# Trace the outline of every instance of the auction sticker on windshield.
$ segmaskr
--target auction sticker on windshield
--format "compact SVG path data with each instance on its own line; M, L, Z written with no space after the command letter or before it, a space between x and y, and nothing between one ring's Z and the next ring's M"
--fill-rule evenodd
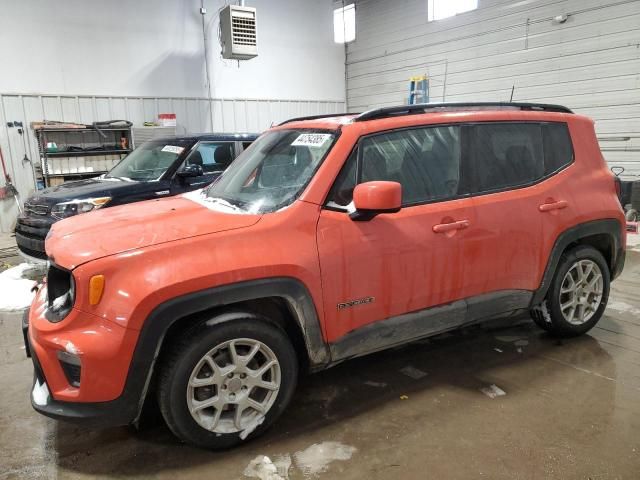
M163 147L161 151L164 152L168 152L176 154L180 154L184 149L183 147L168 145L167 145Z
M294 142L290 145L295 146L320 147L324 145L328 140L332 138L332 134L306 133L298 136Z

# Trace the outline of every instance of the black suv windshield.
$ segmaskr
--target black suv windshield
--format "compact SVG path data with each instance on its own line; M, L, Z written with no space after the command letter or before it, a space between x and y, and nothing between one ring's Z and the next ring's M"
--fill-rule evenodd
M189 147L191 140L153 140L145 143L133 151L114 167L105 177L108 178L118 178L127 180L142 181L147 181L158 180L174 162L183 151L184 149Z
M272 131L263 135L249 147L205 193L210 201L220 200L232 206L236 209L248 213L266 213L275 211L291 203L303 190L330 149L335 139L335 132L330 131L293 129Z

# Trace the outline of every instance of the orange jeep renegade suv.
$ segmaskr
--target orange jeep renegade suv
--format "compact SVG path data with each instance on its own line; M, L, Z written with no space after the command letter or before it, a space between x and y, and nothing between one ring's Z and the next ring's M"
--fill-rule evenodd
M363 113L293 119L264 133L212 186L180 196L101 210L55 223L46 244L50 267L22 327L36 373L31 398L34 409L51 417L100 425L136 423L145 399L154 394L169 428L187 443L210 448L225 448L261 434L281 415L292 397L300 370L316 371L346 360L493 317L530 310L539 326L562 337L584 334L600 320L607 302L611 280L619 275L624 263L625 227L613 177L602 158L591 120L554 104L434 104L377 109Z

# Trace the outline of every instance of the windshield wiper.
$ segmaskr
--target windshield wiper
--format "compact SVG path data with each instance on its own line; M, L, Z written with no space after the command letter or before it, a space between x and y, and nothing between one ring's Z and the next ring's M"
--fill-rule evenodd
M214 203L217 203L226 207L230 208L235 211L240 211L240 212L244 211L243 209L238 206L233 204L226 200L218 197L208 197L207 200Z
M116 176L105 176L105 178L113 178L118 180L127 181L135 181L135 180L128 177Z

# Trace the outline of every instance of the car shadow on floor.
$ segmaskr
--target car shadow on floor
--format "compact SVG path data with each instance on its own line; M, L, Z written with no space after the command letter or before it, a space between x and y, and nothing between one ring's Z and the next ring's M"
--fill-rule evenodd
M383 408L401 400L401 396L409 397L449 387L470 391L481 396L480 390L495 382L493 372L509 368L513 376L524 378L518 388L525 392L557 370L573 365L597 365L606 368L615 368L608 353L589 335L563 341L548 336L527 319L486 323L345 362L323 372L301 377L297 391L284 416L262 436L237 448L223 452L210 452L181 444L158 418L149 422L139 431L129 428L93 430L58 422L50 422L54 431L52 441L58 467L81 473L122 475L159 472L204 464L213 465L222 458L243 461L249 453L254 454L291 438L302 437L318 429L345 422L379 408ZM438 415L454 415L459 403L438 409ZM559 357L558 361L542 363L541 358ZM426 405L424 415L430 414Z

